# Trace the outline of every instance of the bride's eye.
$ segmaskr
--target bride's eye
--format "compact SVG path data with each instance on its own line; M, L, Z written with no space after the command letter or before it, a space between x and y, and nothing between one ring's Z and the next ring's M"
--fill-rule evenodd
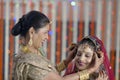
M91 56L92 55L86 54L85 57L90 58Z
M87 55L85 56L88 58L91 56Z

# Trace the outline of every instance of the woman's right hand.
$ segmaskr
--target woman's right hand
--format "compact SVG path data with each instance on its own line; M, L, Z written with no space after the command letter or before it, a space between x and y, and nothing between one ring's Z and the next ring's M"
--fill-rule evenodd
M78 46L76 45L78 44L73 43L68 47L67 51L68 55L66 58L65 62L66 66L73 60L76 55Z

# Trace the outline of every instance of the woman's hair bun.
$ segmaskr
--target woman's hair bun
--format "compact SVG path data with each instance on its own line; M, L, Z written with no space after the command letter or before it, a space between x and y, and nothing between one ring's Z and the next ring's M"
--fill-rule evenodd
M14 36L16 36L20 34L21 32L22 26L21 28L21 23L19 22L16 24L15 24L11 31L11 34Z
M27 28L26 26L28 25L26 25L27 23L25 19L25 15L24 14L14 26L11 31L12 35L15 36L20 35L18 34L23 34L24 32Z

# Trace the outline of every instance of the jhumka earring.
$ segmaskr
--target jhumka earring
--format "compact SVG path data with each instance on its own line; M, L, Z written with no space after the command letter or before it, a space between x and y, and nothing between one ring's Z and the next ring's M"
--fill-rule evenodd
M33 43L31 38L28 43L31 47Z

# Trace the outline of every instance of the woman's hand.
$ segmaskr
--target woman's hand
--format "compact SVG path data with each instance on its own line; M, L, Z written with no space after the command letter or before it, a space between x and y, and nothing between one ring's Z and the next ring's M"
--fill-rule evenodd
M95 80L108 80L108 76L104 71L100 71L102 72L99 72L99 75L97 79Z
M92 66L91 64L90 73L91 73L95 72L100 66L103 62L104 60L104 53L101 51L97 51L97 53L95 53L95 60L93 64ZM98 57L98 55L99 55L99 56Z
M104 53L101 51L97 51L97 53L95 53L95 66L94 64L95 69L98 69L101 64L103 63L104 59ZM98 55L99 55L99 56L98 57Z
M68 55L65 61L65 64L66 66L73 60L76 55L77 51L77 44L74 43L70 45L67 50Z

